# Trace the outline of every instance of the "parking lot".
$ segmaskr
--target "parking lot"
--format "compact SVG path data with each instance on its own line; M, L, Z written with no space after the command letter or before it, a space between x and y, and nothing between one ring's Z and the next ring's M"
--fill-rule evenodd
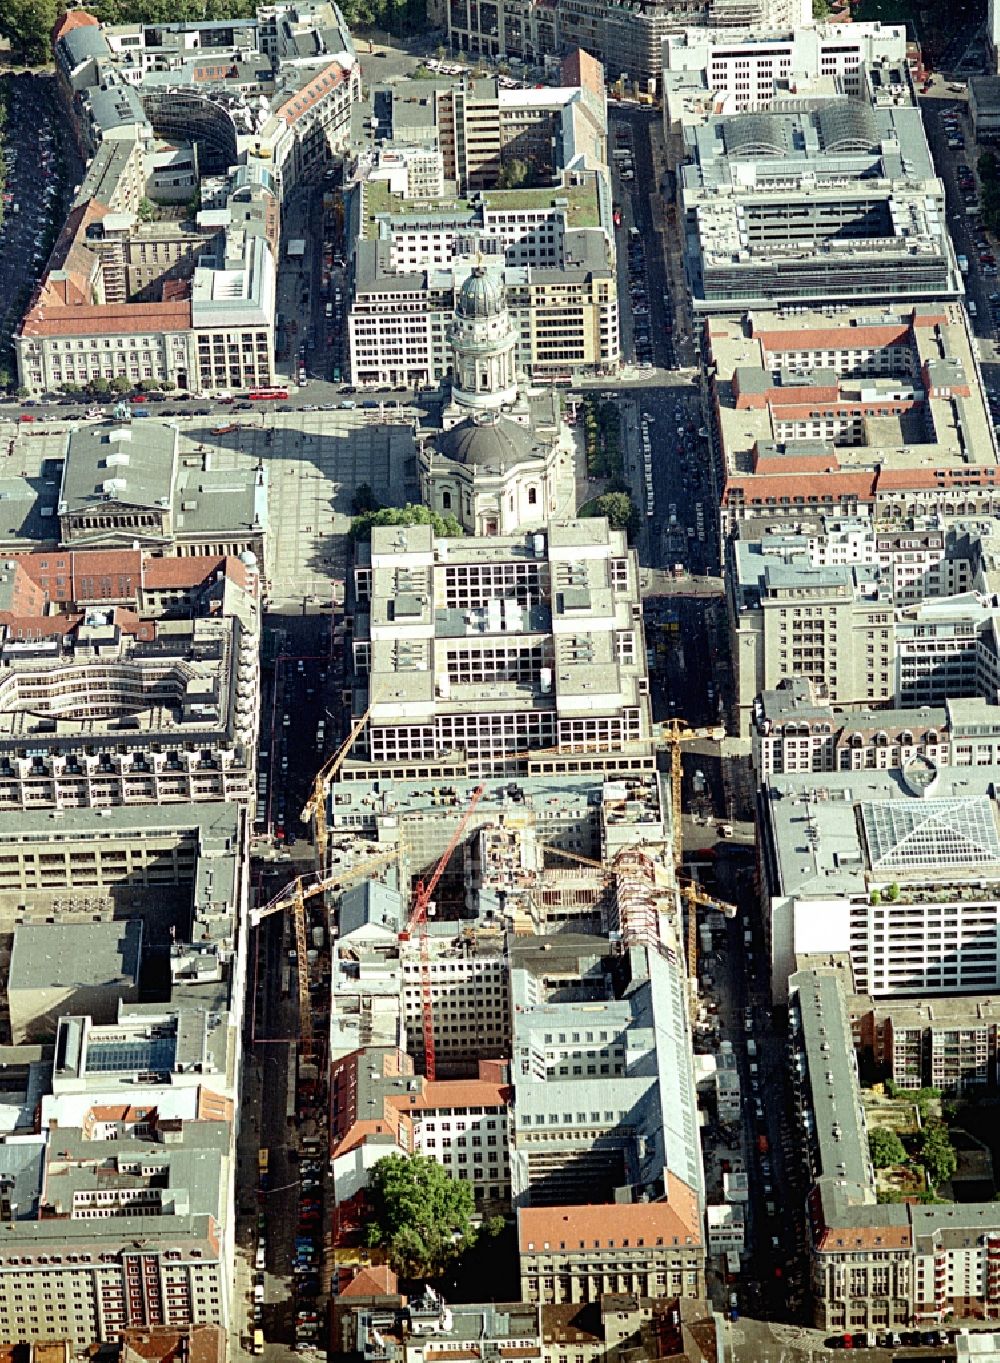
M63 221L67 207L67 161L73 153L62 145L62 128L53 114L51 78L26 74L8 78L8 114L1 153L5 164L4 211L0 231L0 252L5 264L0 276L0 361L8 370L7 378L14 379L10 348L10 339L40 274Z

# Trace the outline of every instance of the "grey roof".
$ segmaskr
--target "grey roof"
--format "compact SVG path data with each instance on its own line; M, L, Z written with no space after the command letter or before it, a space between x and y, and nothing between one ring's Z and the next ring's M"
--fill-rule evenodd
M177 433L174 427L148 420L130 425L94 425L75 429L68 437L60 494L60 514L73 514L106 503L162 509L171 507L177 464Z
M498 469L502 471L530 458L534 449L531 432L512 419L495 413L488 413L462 421L438 438L437 444L442 454L466 466Z
M790 1023L800 1049L804 1072L802 1076L809 1093L808 1111L814 1123L812 1133L819 1155L818 1183L827 1180L847 1186L848 1197L861 1203L874 1203L876 1198L864 1116L860 1096L851 1026L841 979L836 972L799 971L789 979L791 1004Z
M364 882L350 887L342 893L340 903L338 932L341 939L368 925L383 927L394 935L403 927L404 915L401 895L380 882Z
M33 1218L37 1213L37 1208L42 1189L45 1152L45 1141L41 1140L6 1142L0 1145L0 1183L11 1204L13 1222Z
M67 57L70 70L78 67L91 58L98 59L110 56L110 48L100 28L96 26L87 25L74 28L60 38L59 43Z
M141 919L122 921L79 923L22 923L15 928L9 975L9 990L43 989L51 986L78 985L106 986L110 991L117 985L138 985L143 934Z
M89 92L87 100L94 122L104 131L134 123L146 123L147 119L138 92L130 85L117 85L106 88L96 88Z
M455 310L462 316L471 319L483 319L499 315L505 310L505 295L503 281L495 274L488 273L485 268L477 265L463 283L460 290Z

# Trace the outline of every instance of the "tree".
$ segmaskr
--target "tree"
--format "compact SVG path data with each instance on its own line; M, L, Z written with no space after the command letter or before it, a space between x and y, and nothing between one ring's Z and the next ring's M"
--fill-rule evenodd
M393 1270L408 1279L438 1278L459 1255L476 1242L477 1231L471 1220L476 1206L470 1183L454 1179L435 1159L419 1154L404 1155L394 1154L379 1160L372 1171L367 1195L372 1219L368 1227L368 1245L384 1249Z
M812 0L812 15L813 19L818 21L827 18L830 12L830 7L829 0Z
M352 499L352 514L357 517L380 510L382 505L378 500L369 484L366 482L361 484L355 489Z
M9 39L12 49L24 63L30 65L47 63L50 53L50 37L57 18L56 0L4 0L0 7L0 35Z
M368 541L373 526L394 526L431 525L436 537L461 537L464 532L454 515L442 515L424 506L407 504L403 507L382 508L366 512L355 517L351 524L350 535L353 541Z
M157 216L157 207L152 201L145 197L140 200L137 212L141 222L146 223L154 221Z
M530 179L532 170L530 163L525 159L517 157L512 157L501 165L498 180L498 188L502 190L517 189L526 185Z
M951 1141L946 1127L940 1123L932 1122L925 1125L918 1134L916 1158L923 1167L931 1183L936 1187L949 1180L954 1174L957 1168L957 1155Z
M626 531L631 538L637 533L639 526L639 514L627 492L611 491L600 495L581 507L579 513L580 517L606 517L612 529Z
M119 375L111 379L110 384L110 391L115 394L123 395L131 392L133 386L130 380L126 376Z
M900 1165L906 1160L906 1153L900 1138L894 1131L884 1128L873 1128L869 1133L869 1146L873 1165L877 1169L883 1169Z

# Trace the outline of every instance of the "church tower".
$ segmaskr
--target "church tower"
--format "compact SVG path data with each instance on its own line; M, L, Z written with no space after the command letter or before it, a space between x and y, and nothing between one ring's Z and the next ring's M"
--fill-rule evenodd
M517 401L516 358L517 337L507 310L504 285L501 280L478 265L465 280L460 290L453 322L449 335L453 359L452 401L455 407L470 415L512 406Z

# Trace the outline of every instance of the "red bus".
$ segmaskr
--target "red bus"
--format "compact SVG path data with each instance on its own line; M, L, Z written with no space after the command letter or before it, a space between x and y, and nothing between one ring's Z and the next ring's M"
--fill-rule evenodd
M248 398L252 401L271 401L286 400L289 395L287 389L279 388L252 389L248 393Z

